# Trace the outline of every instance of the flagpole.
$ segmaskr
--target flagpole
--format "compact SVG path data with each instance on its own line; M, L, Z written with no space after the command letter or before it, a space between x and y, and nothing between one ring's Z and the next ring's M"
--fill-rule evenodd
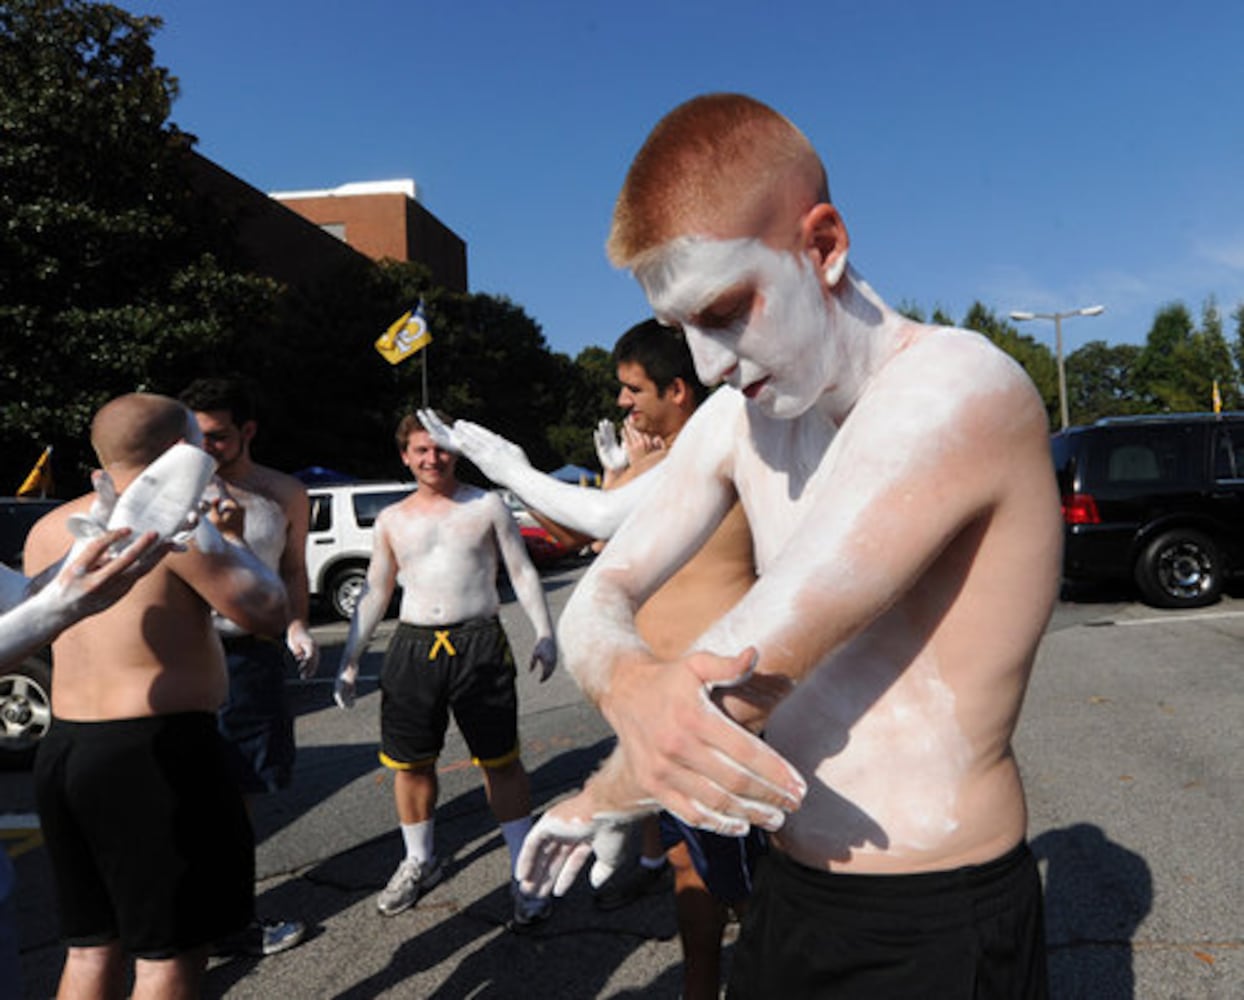
M427 359L430 347L425 346L421 353L422 355L422 408L428 409L428 368Z

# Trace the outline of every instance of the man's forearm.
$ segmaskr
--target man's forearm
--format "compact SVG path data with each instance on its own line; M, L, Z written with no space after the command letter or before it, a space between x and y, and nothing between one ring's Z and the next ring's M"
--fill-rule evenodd
M369 643L376 628L383 619L384 613L387 609L392 595L391 589L373 587L369 582L365 582L351 619L346 641L342 652L341 661L342 666L356 665Z

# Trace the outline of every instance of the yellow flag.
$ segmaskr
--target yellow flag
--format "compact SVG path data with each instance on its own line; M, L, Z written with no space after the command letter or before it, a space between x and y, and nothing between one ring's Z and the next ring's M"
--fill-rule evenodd
M37 495L43 497L47 496L54 490L50 462L53 447L47 446L17 491L16 496L30 496Z
M375 341L375 348L390 364L395 365L418 352L429 344L432 338L428 329L424 312L424 305L422 299L416 308L403 314Z
M1218 381L1214 378L1212 386L1212 398L1213 412L1220 415L1222 408L1222 403Z

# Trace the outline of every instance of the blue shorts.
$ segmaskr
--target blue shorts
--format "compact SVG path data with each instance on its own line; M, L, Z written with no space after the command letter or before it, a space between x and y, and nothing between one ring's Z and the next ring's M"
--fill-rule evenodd
M283 641L252 636L223 637L229 683L228 696L218 712L218 727L227 744L230 764L241 791L246 795L276 791L290 786L295 755L294 724L287 705L285 691L287 653Z
M686 843L694 867L711 895L722 903L732 905L745 901L752 894L753 875L757 861L767 850L767 839L764 832L754 827L744 837L727 837L689 826L664 810L659 817L662 845L667 850L680 842Z

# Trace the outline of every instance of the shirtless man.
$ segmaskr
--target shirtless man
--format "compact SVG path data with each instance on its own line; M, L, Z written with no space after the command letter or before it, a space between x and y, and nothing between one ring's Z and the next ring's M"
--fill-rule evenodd
M136 581L153 567L166 550L154 532L144 532L130 542L131 529L123 528L105 532L70 557L63 558L33 580L0 563L0 671L19 662L28 654L47 644L62 630L88 616L104 610L129 591ZM20 990L17 930L12 892L16 877L7 852L0 847L0 982L11 983L16 995ZM121 551L112 557L111 549L121 543Z
M69 947L58 996L111 998L125 995L127 954L135 958L134 998L197 996L209 943L249 921L253 904L253 839L238 789L229 774L214 716L227 685L222 654L210 620L213 608L259 633L280 634L286 622L286 597L280 581L234 536L225 541L204 525L185 551L169 554L111 608L68 628L55 641L52 698L55 721L37 754L35 781L41 823L55 873L62 930ZM149 464L180 440L198 438L194 422L182 404L162 396L131 394L108 402L94 417L91 436L98 458L122 497ZM71 541L69 519L90 509L90 496L57 507L34 526L25 546L26 572L33 575L59 559Z
M741 914L750 891L755 863L763 849L763 834L755 829L744 837L726 837L689 827L665 812L644 818L640 863L616 871L595 889L595 901L603 910L622 906L662 884L667 855L674 872L677 915L683 954L683 996L689 1000L716 1000L720 991L721 942L732 908ZM657 469L708 392L698 379L684 338L676 331L651 319L629 329L616 343L613 353L619 383L618 404L626 413L624 444L619 443L610 420L597 430L597 451L604 467L607 494L629 505L638 501L623 488ZM737 504L700 551L642 605L636 616L636 628L657 656L672 660L687 650L703 630L740 600L754 581L751 538L742 509ZM430 426L451 447L459 449L492 479L534 503L522 486L534 472L518 450L486 430L460 421L453 429ZM536 494L551 491L557 526L579 528L578 511L598 494L545 477ZM585 532L570 540L580 546L592 536ZM598 878L611 865L599 865Z
M217 628L224 644L229 681L228 697L218 712L218 725L231 749L231 756L241 789L247 798L289 787L296 752L293 721L285 694L286 657L291 657L303 679L313 676L318 668L318 648L308 629L309 589L305 557L310 505L304 485L293 477L253 461L250 447L258 428L252 396L243 381L233 378L208 378L196 380L181 393L181 401L193 411L203 437L203 447L218 462L218 474L244 512L244 535L248 546L284 581L291 615L282 644L280 637L255 635L225 617L217 616ZM262 919L255 922L239 940L221 943L221 954L241 951L254 955L270 955L294 947L305 937L305 924L297 920Z
M381 762L394 772L394 794L406 855L376 902L380 913L389 917L405 910L442 878L442 864L434 849L434 814L438 793L437 764L451 709L475 762L482 770L486 794L510 852L512 873L531 822L529 779L520 757L514 663L498 616L498 553L537 638L529 667L540 667L541 683L551 675L556 663L556 643L540 579L526 552L517 524L498 495L459 483L455 474L456 457L437 446L416 416L406 416L394 434L399 454L419 486L408 498L382 511L376 520L366 584L352 618L336 682L335 696L342 708L353 706L360 659L389 605L395 584L401 583L400 624L388 648L381 674ZM511 878L515 928L525 927L550 915L550 900L523 893Z
M689 423L648 502L666 516L628 520L582 581L560 620L567 664L619 734L619 748L581 793L548 811L528 840L519 872L531 889L563 889L602 828L654 799L688 821L729 832L757 823L775 831L734 956L730 996L1045 996L1040 880L1025 839L1026 805L1011 742L1035 652L1055 599L1061 554L1059 517L1044 408L1020 367L978 335L911 322L891 310L847 262L848 232L830 197L823 166L802 133L776 112L744 96L711 94L674 109L654 130L632 164L617 205L609 243L611 260L634 271L658 317L685 330L701 379L733 387L714 394ZM636 634L632 610L698 546L738 497L754 536L758 579L745 598L694 643L695 652L672 662L659 660ZM705 687L732 717L764 735L768 746L718 712Z

